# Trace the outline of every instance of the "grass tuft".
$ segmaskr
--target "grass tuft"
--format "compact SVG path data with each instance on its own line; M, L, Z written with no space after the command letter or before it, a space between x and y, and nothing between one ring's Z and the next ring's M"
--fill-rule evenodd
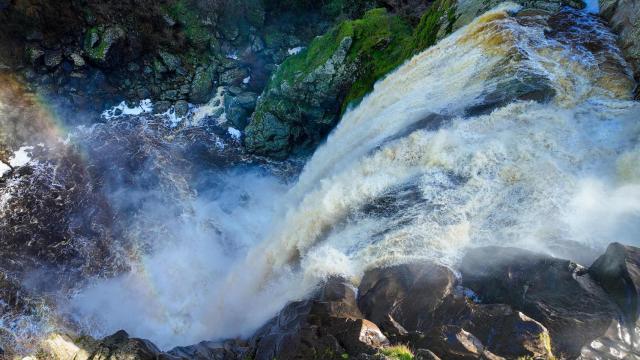
M396 360L413 360L414 356L411 350L407 346L403 345L393 345L395 346L387 347L380 352L387 357Z

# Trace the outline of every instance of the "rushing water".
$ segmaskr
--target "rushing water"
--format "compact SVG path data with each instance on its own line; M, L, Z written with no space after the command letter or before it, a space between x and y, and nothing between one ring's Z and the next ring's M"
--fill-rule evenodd
M431 259L454 267L466 247L497 244L522 247L566 257L602 250L612 240L637 245L640 227L640 104L629 99L634 84L612 36L594 16L568 10L551 19L536 13L516 17L517 6L506 5L491 11L419 55L379 82L359 106L347 112L331 135L307 163L296 182L291 186L267 174L228 171L218 176L218 191L195 193L185 197L180 206L189 210L172 219L161 206L151 202L134 228L143 232L151 224L163 223L163 240L155 243L152 251L132 259L132 270L123 276L95 281L75 294L64 310L99 336L122 328L167 348L207 339L247 335L289 301L303 297L324 277L336 273L356 281L369 267L420 259Z

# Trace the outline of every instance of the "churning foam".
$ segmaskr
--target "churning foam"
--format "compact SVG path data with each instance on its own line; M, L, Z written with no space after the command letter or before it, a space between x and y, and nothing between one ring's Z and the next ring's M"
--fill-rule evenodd
M322 278L336 273L357 280L368 267L426 258L453 266L466 247L494 244L516 246L552 252L554 244L568 240L601 250L611 240L637 244L640 231L640 178L637 165L640 158L640 104L628 100L632 85L622 59L619 67L603 66L602 55L588 53L583 47L546 36L544 18L522 19L511 14L519 8L510 4L491 11L419 55L376 84L374 91L344 116L339 125L308 162L297 183L288 193L258 200L261 205L277 203L281 207L267 211L219 213L226 223L238 225L217 234L243 234L248 251L228 260L207 242L209 232L193 237L187 232L182 240L142 260L145 269L98 285L78 297L79 314L102 314L111 331L123 326L137 336L147 337L165 347L213 338L248 334L290 300L304 296ZM517 82L548 84L556 95L551 102L513 101L488 114L468 116L466 110L484 102L489 95ZM614 37L601 27L592 33L613 44ZM245 219L268 219L260 225L237 219ZM621 59L613 48L607 61ZM445 119L438 126L424 119ZM261 190L249 194L260 199ZM121 296L102 296L104 292Z

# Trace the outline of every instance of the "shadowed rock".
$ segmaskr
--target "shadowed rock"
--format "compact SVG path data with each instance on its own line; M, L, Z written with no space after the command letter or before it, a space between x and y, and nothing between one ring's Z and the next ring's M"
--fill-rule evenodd
M609 327L618 317L616 306L596 284L582 267L570 261L558 259L545 255L514 248L492 247L471 249L462 260L461 269L463 285L472 289L487 303L505 303L537 320L549 329L554 352L562 356L574 357L578 355L582 346L606 332Z

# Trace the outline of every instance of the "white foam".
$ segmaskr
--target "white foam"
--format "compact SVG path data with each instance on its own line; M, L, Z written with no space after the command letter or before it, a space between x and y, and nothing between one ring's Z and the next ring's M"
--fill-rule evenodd
M124 101L117 105L111 108L104 111L101 115L104 119L108 120L120 117L129 115L131 116L140 115L144 113L150 113L153 109L153 105L150 99L140 100L138 106L131 107Z
M287 51L289 55L295 55L299 53L303 50L304 50L304 47L302 47L298 46L300 47L289 48Z
M241 134L240 130L236 129L232 127L229 127L228 130L228 132L234 139L239 140L241 136Z

